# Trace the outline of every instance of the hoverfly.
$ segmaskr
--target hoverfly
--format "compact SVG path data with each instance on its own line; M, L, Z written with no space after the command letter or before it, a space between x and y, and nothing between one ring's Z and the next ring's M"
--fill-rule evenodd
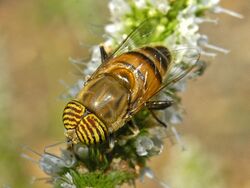
M111 55L107 54L103 46L100 46L100 50L102 63L86 82L84 86L75 98L68 103L65 108L63 114L63 121L66 132L66 137L74 143L82 142L87 145L97 144L106 141L109 137L109 135L115 132L131 119L135 113L139 111L144 107L151 109L164 109L171 105L171 101L151 101L150 99L164 88L178 81L188 74L194 68L200 54L196 52L196 56L191 58L195 63L188 64L184 67L178 66L173 59L173 53L166 47L161 45L149 46L148 41L153 31L147 19L134 30L133 30ZM176 69L175 73L171 75L172 69ZM152 114L159 122L163 124L154 114Z

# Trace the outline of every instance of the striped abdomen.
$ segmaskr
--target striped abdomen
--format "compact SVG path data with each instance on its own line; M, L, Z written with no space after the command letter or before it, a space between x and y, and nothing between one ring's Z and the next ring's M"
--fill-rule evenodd
M79 141L88 145L103 142L107 139L108 131L106 127L103 123L96 115L92 113L79 102L75 100L71 100L66 106L64 110L63 116L63 120L64 126L66 130L71 130L75 131L75 133Z

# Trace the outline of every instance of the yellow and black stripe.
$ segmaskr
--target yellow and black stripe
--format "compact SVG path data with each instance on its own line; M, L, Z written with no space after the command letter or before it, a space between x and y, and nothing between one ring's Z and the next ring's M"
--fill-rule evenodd
M91 113L87 115L81 120L81 121L79 125L76 129L76 133L80 141L88 145L93 144L97 144L106 141L108 135L108 131L106 126L104 124L97 116L92 113Z
M107 138L108 134L108 130L107 128L101 120L94 114L89 111L79 102L75 100L71 100L66 106L64 110L63 116L63 120L64 126L67 130L75 130L77 136L79 140L83 143L88 144L86 145L101 143L99 142L104 142Z
M75 100L71 100L66 106L63 113L63 120L64 126L67 130L70 129L75 129L79 124L86 110L86 109L82 104Z
M166 72L169 67L172 58L170 52L166 47L162 46L157 46L153 47L147 46L145 48L144 46L141 50L145 52L153 58L156 59L157 64L159 64L159 69L163 69L164 72Z
M125 54L127 54L136 57L134 58L138 58L142 60L141 61L148 65L149 65L149 66L155 73L156 79L160 82L162 82L162 77L159 70L156 66L153 60L141 51L131 51Z

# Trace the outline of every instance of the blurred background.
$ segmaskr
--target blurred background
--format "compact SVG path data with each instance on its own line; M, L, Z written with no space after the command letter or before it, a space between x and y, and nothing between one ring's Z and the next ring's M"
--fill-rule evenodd
M78 73L68 61L69 57L78 58L88 57L90 46L102 42L102 26L108 22L109 13L107 6L108 1L86 0L35 0L0 0L0 186L9 187L51 187L42 181L30 184L32 177L45 177L37 165L20 157L24 144L42 153L44 146L63 140L64 138L61 116L66 101L60 99L60 95L66 92L66 88L58 82L62 79L70 85L79 77ZM218 25L203 24L200 31L208 35L211 43L228 48L231 52L227 55L221 54L214 59L209 59L209 66L205 74L195 81L190 82L186 92L182 94L186 113L183 124L178 127L187 151L182 151L181 146L167 142L163 154L154 158L149 164L159 178L174 188L188 187L193 188L215 187L222 188L250 188L250 182L250 125L250 60L249 45L250 37L249 33L250 27L250 3L242 0L237 2L222 0L221 5L244 15L243 21L226 15L218 15L219 21ZM155 180L145 180L144 184L138 182L138 187L161 187Z

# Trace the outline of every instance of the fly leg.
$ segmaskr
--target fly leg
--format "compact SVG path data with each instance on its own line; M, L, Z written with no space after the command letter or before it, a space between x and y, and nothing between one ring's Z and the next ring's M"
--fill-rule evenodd
M160 120L157 116L154 111L149 109L150 112L154 119L160 124L166 128L167 128L168 125L164 122Z
M99 49L100 47L101 60L103 64L107 59L108 57L108 54L105 49L103 45L100 45Z
M132 119L126 123L128 123L128 126L129 130L133 133L129 135L124 135L120 137L123 139L128 140L135 137L136 136L140 133L140 131L134 120L135 119Z
M167 127L167 124L158 118L155 112L153 111L158 110L163 110L169 107L173 104L173 101L167 100L163 101L148 101L146 104L146 106L155 120L160 124L165 127Z
M169 100L164 100L166 101L150 101L146 102L146 107L151 110L163 110L169 107L173 104L173 101Z
M135 122L134 119L132 119L127 123L130 125L129 128L132 133L133 133L131 136L131 138L137 136L139 133L140 132L138 127Z
M139 129L133 119L132 119L128 122L129 126L128 129L129 127L129 129L132 133L132 135L126 135L120 136L121 139L128 140L138 135L140 131L139 130ZM110 134L112 135L109 135L108 143L108 147L107 152L108 153L112 151L115 145L116 139L116 135L114 134Z
M57 146L65 143L65 141L61 141L63 142L60 142L53 144L45 146L44 151L45 154L53 155L55 154L50 153L48 150L51 148L53 148Z

